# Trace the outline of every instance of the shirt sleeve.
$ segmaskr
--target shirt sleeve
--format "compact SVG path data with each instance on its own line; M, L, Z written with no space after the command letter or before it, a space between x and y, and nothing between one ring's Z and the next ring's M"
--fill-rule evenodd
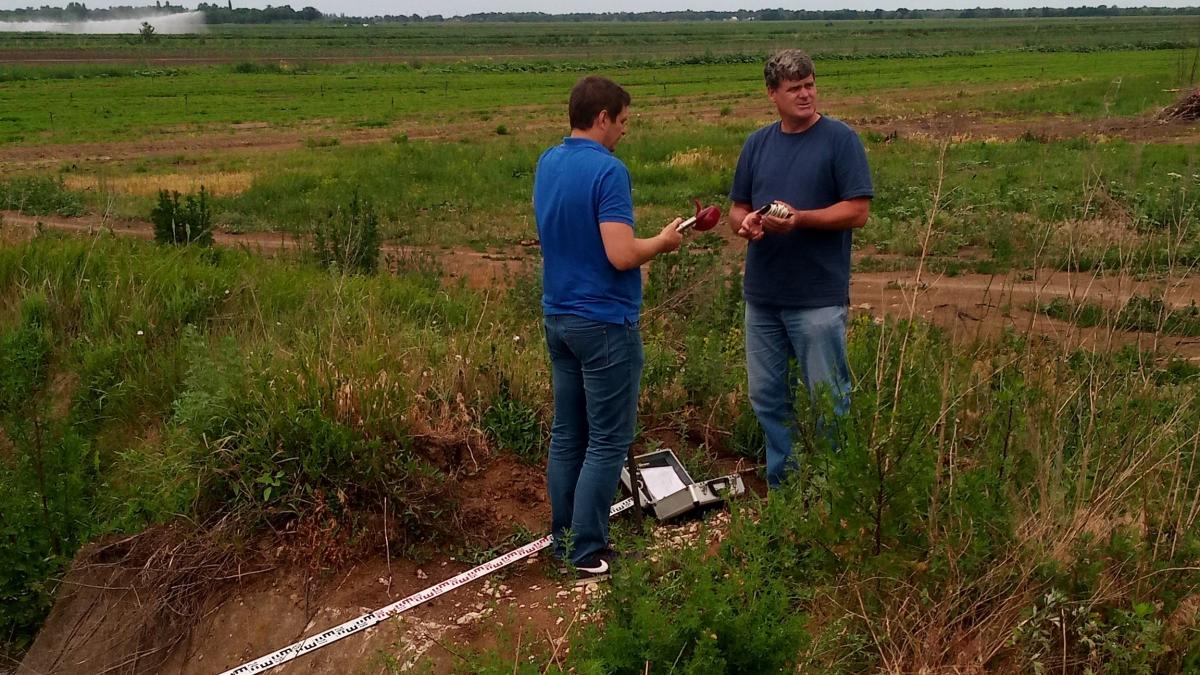
M839 199L843 201L862 197L872 198L874 194L870 170L864 146L856 133L847 128L836 153L834 170Z
M739 203L752 203L753 178L753 164L754 148L753 144L754 136L752 135L744 144L738 160L729 197L732 202Z
M622 165L617 165L611 170L604 173L599 182L598 206L597 210L598 222L618 222L627 224L631 226L635 226L631 188L631 180L627 168Z

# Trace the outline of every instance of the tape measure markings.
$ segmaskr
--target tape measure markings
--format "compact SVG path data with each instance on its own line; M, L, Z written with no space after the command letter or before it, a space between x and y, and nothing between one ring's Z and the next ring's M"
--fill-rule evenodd
M268 670L348 636L373 626L389 618L491 573L550 546L553 539L550 534L535 541L513 550L467 571L370 613L356 618L223 673L221 675L251 675ZM618 514L633 506L633 498L628 498L611 506L610 516Z

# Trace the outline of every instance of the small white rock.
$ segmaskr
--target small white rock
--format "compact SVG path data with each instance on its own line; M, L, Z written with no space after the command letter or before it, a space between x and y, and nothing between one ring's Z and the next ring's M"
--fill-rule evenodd
M483 617L480 613L474 612L469 612L459 617L456 622L459 625L467 625L481 620Z

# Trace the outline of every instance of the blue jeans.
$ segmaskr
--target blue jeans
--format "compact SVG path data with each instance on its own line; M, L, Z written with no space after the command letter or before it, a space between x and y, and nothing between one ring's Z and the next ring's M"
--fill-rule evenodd
M552 370L554 398L554 415L546 478L552 509L552 529L556 554L577 564L608 546L609 513L623 465L634 438L639 387L644 355L638 324L608 324L573 315L554 315L543 318Z
M760 305L747 302L745 316L746 350L750 403L765 434L768 486L776 488L798 464L793 454L793 443L797 434L795 389L798 384L796 374L789 367L789 360L794 358L799 366L800 374L814 404L828 395L836 420L824 420L819 405L815 409L817 428L829 437L832 445L837 446L837 426L849 410L850 378L846 348L847 307L795 308Z

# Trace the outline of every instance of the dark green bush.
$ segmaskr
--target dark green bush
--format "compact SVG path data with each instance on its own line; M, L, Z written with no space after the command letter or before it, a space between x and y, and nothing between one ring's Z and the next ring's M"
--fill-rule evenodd
M77 547L89 536L88 523L95 487L92 454L87 442L60 422L47 421L40 394L48 384L52 339L50 306L43 295L31 294L22 301L20 323L0 335L0 449L8 450L0 455L0 645L10 642L19 649L30 641L52 601L59 575Z
M356 191L345 209L328 214L326 218L313 226L313 247L317 262L325 268L350 273L372 274L377 270L380 256L381 240L378 216L371 203L360 199Z
M615 577L605 602L603 625L586 629L573 648L572 659L576 672L637 674L647 671L689 673L697 675L779 673L792 669L809 640L806 615L798 609L801 587L793 584L779 564L788 565L786 557L773 554L774 542L764 537L723 548L721 555L705 556L702 550L692 549L668 556L668 561L634 563Z
M155 240L161 244L198 244L208 246L213 244L212 213L209 195L202 185L198 193L186 195L182 200L180 193L173 191L159 190L157 204L151 213L150 218L154 226Z
M16 413L29 402L35 392L43 386L47 380L51 343L50 308L44 295L32 294L22 300L20 322L13 330L0 334L0 417Z

